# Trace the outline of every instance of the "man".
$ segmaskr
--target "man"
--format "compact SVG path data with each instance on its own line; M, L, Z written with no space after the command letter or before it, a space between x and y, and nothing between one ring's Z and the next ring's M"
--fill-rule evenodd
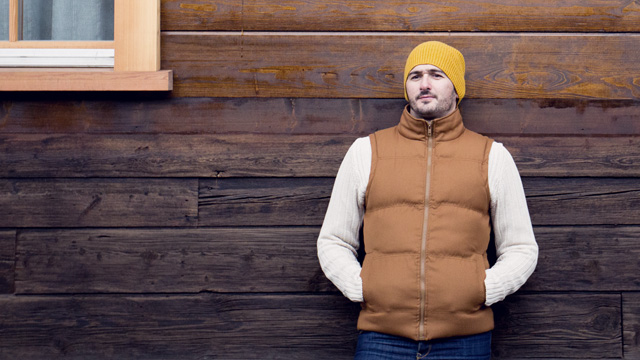
M520 177L512 157L502 144L464 128L458 105L465 94L465 60L458 50L441 42L431 41L419 45L409 54L404 71L406 107L398 125L356 140L348 151L338 172L331 198L317 244L320 263L325 274L347 298L363 305L357 324L360 330L355 359L489 359L493 316L490 306L520 288L535 269L538 253ZM486 252L492 226L494 231L497 257L495 265L489 269ZM357 258L361 225L366 254L361 268Z

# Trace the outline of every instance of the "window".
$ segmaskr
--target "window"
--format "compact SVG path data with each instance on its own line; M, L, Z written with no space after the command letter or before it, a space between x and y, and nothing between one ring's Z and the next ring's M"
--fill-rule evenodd
M0 51L0 91L34 91L139 90L172 90L172 74L170 70L160 70L160 0L0 0Z
M0 41L9 41L9 12L8 14L9 8L9 0L0 0L0 17L3 17L0 20Z
M18 40L73 40L80 41L113 40L114 8L114 0L22 0L17 2L18 6Z

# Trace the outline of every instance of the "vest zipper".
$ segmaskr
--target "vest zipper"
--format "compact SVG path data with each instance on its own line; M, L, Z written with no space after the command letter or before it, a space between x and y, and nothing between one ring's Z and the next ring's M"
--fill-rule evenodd
M427 163L426 174L425 197L424 211L423 228L421 243L420 277L420 311L419 334L419 340L424 339L426 296L426 255L427 233L429 210L429 203L432 161L433 141L433 127L431 122L426 122L427 126Z

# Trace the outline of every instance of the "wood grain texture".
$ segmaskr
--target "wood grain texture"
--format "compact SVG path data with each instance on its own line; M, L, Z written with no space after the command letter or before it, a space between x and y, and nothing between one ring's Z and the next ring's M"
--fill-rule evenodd
M0 334L3 340L0 344L0 355L8 359L19 355L23 359L57 358L78 359L111 357L115 358L164 359L220 358L225 359L347 359L352 358L356 339L355 321L359 308L339 295L322 296L289 294L277 295L243 295L202 294L198 295L100 296L58 296L0 297L0 304L6 312ZM577 348L581 350L580 358L621 358L620 295L590 294L545 295L514 295L497 310L497 328L493 340L495 358L504 359L523 359L540 352L541 346L548 357L573 358Z
M197 180L185 179L52 179L15 180L0 179L0 227L90 227L113 226L195 226L197 215Z
M640 99L640 66L637 61L640 37L632 35L581 35L445 34L424 35L414 33L408 34L246 33L197 33L165 32L162 37L162 68L174 70L175 78L173 95L181 97L254 97L403 98L403 70L407 54L418 44L427 40L441 40L457 48L465 55L467 68L466 77L467 98Z
M0 230L0 294L14 293L15 262L16 246L16 231L10 230Z
M0 203L1 227L133 226L195 226L197 191L197 181L188 179L117 179L102 179L1 180ZM228 179L202 180L198 222L202 226L225 226L246 225L249 218L252 225L321 225L332 186L333 179L291 179L285 178L257 181ZM637 225L640 211L640 192L636 179L544 178L525 178L523 182L533 223L537 225L614 225L618 224Z
M621 298L619 294L579 294L538 295L527 296L523 295L509 297L507 301L493 307L496 326L494 331L493 354L494 359L520 359L542 355L549 357L586 358L622 358Z
M316 227L289 228L263 227L177 229L62 229L21 230L17 240L15 294L112 293L177 293L207 291L264 293L269 292L338 292L322 273L316 255L316 241L320 228ZM552 291L640 291L640 281L636 275L640 250L639 227L536 227L534 229L540 250L537 268L522 290L531 292ZM11 241L10 265L13 270L15 233L7 233L7 241Z
M523 181L532 222L537 225L636 225L640 216L640 189L636 178L607 179L589 178L525 178Z
M538 264L535 271L522 289L526 291L640 291L640 279L637 275L637 270L640 266L640 227L617 226L613 227L587 226L555 226L551 227L541 226L535 226L534 231L539 248Z
M557 2L550 0L529 1L525 3L506 0L478 1L434 1L430 2L370 0L366 1L342 0L327 2L288 0L281 1L265 0L225 1L203 0L192 1L176 0L162 0L162 30L191 30L195 31L214 30L331 31L514 31L635 32L640 31L640 9L636 2L621 0L610 1L596 0L582 1L576 0Z
M117 72L110 69L98 70L91 68L67 68L51 69L39 68L35 69L27 68L0 68L0 75L3 80L0 84L0 91L23 91L27 92L34 91L171 91L173 86L172 70L156 71L137 71Z
M496 136L496 140L503 143L510 152L515 161L522 176L585 177L627 176L634 177L639 175L637 170L640 165L640 138L635 136L631 137L546 137L508 137Z
M21 5L19 0L9 0L8 4L9 6L8 12L9 18L9 23L8 28L9 38L8 38L10 42L16 42L20 40L21 34L21 18L20 20L21 12ZM7 10L5 7L5 11Z
M249 296L245 295L200 294L202 295L95 296L0 297L0 304L6 313L3 317L3 325L0 329L0 357L28 359L101 359L106 358L129 359L320 359L338 359L353 355L355 344L355 320L359 307L340 296L280 295Z
M236 226L242 223L258 226L291 225L316 225L321 224L331 195L334 179L330 178L293 178L289 179L206 179L200 180L199 201L199 226Z
M636 359L640 358L640 293L623 293L622 297L624 333L624 351L625 359Z
M17 243L16 294L109 293L176 293L208 291L225 292L303 292L336 291L323 274L319 266L316 251L317 228L266 228L164 229L83 229L20 231Z
M38 177L263 177L334 177L348 148L359 135L297 135L277 134L266 136L259 134L192 135L152 134L141 135L71 134L0 134L0 176L13 178ZM522 176L577 177L627 177L640 176L640 138L633 136L605 137L576 137L554 136L526 137L518 136L495 136L496 140L503 143L512 154Z
M160 176L193 177L272 176L321 176L326 173L334 175L348 147L356 137L274 135L268 137L257 135L202 136L198 135L180 136L151 135L135 136L122 135L112 136L88 135L19 135L0 136L0 176L17 177L53 177L128 176L137 177Z
M321 225L333 182L332 178L320 179L285 179L263 179L259 181L244 179L203 179L200 184L199 225L204 226L236 226L244 224L245 219L251 219L251 224L268 226L285 225ZM533 225L614 225L618 224L637 225L640 218L640 188L635 178L524 178L523 182ZM228 214L242 214L242 217L233 217Z
M140 0L136 1L114 0L114 27L115 59L114 68L115 72L128 71L155 72L160 70L160 43L159 38L161 9L160 0Z
M225 134L234 133L273 134L351 134L363 136L380 129L396 125L406 103L405 99L238 98L172 98L161 94L83 93L26 93L5 94L0 103L0 133L22 133L171 134ZM465 125L472 130L492 136L507 135L624 135L640 134L640 101L567 100L465 99L460 104Z

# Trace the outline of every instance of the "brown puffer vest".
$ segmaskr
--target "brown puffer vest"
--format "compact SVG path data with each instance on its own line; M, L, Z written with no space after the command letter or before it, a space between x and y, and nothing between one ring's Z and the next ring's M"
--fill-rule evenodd
M464 128L459 110L448 116L430 122L413 118L405 108L399 125L370 134L372 150L371 172L366 194L363 231L366 254L361 272L364 300L358 322L358 329L374 331L420 340L475 334L493 329L493 314L490 308L485 306L485 269L489 267L486 253L490 236L490 196L488 184L488 158L492 140Z

